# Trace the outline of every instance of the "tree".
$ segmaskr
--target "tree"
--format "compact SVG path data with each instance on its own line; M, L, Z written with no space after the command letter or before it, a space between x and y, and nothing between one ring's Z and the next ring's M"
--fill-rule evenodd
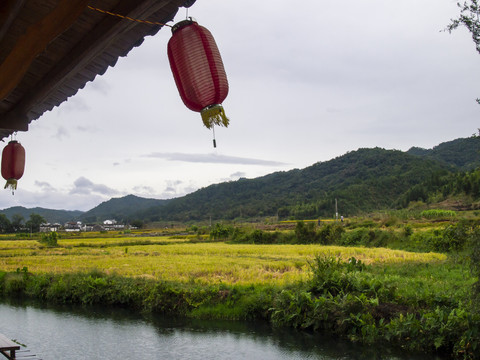
M33 213L31 213L29 219L25 225L27 229L28 229L32 232L39 232L40 230L40 226L41 224L46 222L46 220L40 215Z
M460 15L457 19L453 19L449 26L448 24L447 30L451 33L451 31L456 29L460 26L464 26L471 32L473 40L476 46L476 50L480 53L480 4L479 0L468 0L470 1L465 1L462 5L459 1L457 4L461 9ZM480 104L480 97L475 100Z
M130 225L139 229L140 229L144 226L144 222L143 221L139 219L136 219L132 221L131 220Z
M0 214L0 232L5 233L7 233L11 231L11 223L10 221L5 214Z
M20 231L23 227L23 224L24 218L22 215L18 214L14 214L12 217L12 219L11 223L13 231L16 232Z
M57 232L54 231L47 234L43 234L41 239L39 241L40 243L45 245L49 247L57 247L58 245L58 236Z

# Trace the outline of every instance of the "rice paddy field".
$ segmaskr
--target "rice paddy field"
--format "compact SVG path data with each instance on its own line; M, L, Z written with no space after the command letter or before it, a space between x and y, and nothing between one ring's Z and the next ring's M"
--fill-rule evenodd
M469 257L476 254L467 248L462 251L451 251L458 236L474 236L475 225L457 225L432 223L426 226L406 228L403 224L395 229L371 229L351 227L338 237L336 245L296 241L301 240L293 230L278 233L277 239L283 240L295 233L295 242L248 243L248 236L259 232L243 232L243 241L221 241L212 235L190 234L185 229L168 234L162 231L135 233L95 233L61 234L53 246L48 246L48 235L29 238L28 234L0 235L0 295L6 298L31 298L49 303L92 304L127 307L137 310L203 319L268 320L272 325L326 332L367 344L386 341L407 350L448 353L454 358L477 359L476 349L480 348L480 316L476 310L474 292L477 277L471 273ZM386 239L383 247L374 247L371 240ZM436 248L450 251L433 252Z
M34 240L0 240L0 270L9 272L26 267L33 274L48 273L54 274L88 272L94 270L100 270L110 275L149 278L159 280L204 284L223 284L256 285L262 284L283 285L305 279L310 275L310 262L317 256L335 257L344 260L354 257L366 264L390 265L399 264L439 264L446 260L446 255L435 253L417 253L381 248L347 247L314 245L272 245L230 244L223 242L198 242L198 238L171 236L160 236L142 237L113 235L109 238L102 233L102 237L84 238L68 238L58 240L58 247L47 247Z

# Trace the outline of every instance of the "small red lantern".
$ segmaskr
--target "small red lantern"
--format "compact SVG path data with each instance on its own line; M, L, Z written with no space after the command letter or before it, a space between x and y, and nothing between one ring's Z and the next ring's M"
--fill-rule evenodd
M7 182L4 188L10 187L13 192L17 187L17 181L23 176L25 164L25 148L18 142L12 139L8 144L3 150L2 154L1 171L2 176Z
M172 36L168 43L168 56L172 72L181 97L186 106L193 111L200 112L205 126L210 129L214 125L228 126L229 121L221 104L227 96L229 88L226 75L220 54L211 32L192 20L183 20L172 27Z

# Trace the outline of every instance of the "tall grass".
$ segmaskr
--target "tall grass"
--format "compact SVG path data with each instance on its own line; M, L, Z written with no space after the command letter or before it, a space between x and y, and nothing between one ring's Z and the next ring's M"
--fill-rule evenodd
M305 279L308 275L308 262L318 255L339 256L345 259L354 256L367 263L430 262L443 261L446 257L440 254L418 254L395 250L315 245L262 245L214 243L179 243L167 240L162 244L138 244L126 240L118 245L118 238L108 239L99 239L100 246L93 246L93 240L84 244L70 240L59 240L56 248L43 247L37 243L29 241L2 242L3 247L0 256L0 269L6 271L14 271L25 266L33 273L66 273L87 272L93 269L101 269L108 274L132 277L144 277L158 280L202 283L207 284L217 283L238 284L285 284Z
M460 358L475 359L480 348L480 314L472 310L472 289L478 289L478 265L470 272L468 259L465 247L477 245L472 259L479 259L478 229L473 221L419 230L401 223L392 226L352 227L329 223L319 230L313 223L290 232L270 232L259 230L234 231L228 234L238 239L264 242L293 239L307 244L267 244L207 242L204 237L198 242L196 237L117 236L96 238L60 238L55 248L30 240L0 241L0 296L34 297L48 302L119 305L150 311L201 318L246 319L266 319L274 324L327 332L365 343L388 341L411 350L438 351ZM436 246L445 253L430 252ZM423 252L405 251L409 247Z

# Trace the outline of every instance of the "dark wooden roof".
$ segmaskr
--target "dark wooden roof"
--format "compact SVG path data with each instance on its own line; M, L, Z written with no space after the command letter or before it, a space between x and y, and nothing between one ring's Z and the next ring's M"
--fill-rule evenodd
M0 5L0 140L16 131L27 131L29 123L73 95L89 81L93 81L96 76L105 72L109 66L114 66L118 58L126 55L132 48L141 45L145 36L156 34L162 26L131 21L90 9L89 6L137 19L165 23L173 19L180 6L189 6L196 0L1 0Z

